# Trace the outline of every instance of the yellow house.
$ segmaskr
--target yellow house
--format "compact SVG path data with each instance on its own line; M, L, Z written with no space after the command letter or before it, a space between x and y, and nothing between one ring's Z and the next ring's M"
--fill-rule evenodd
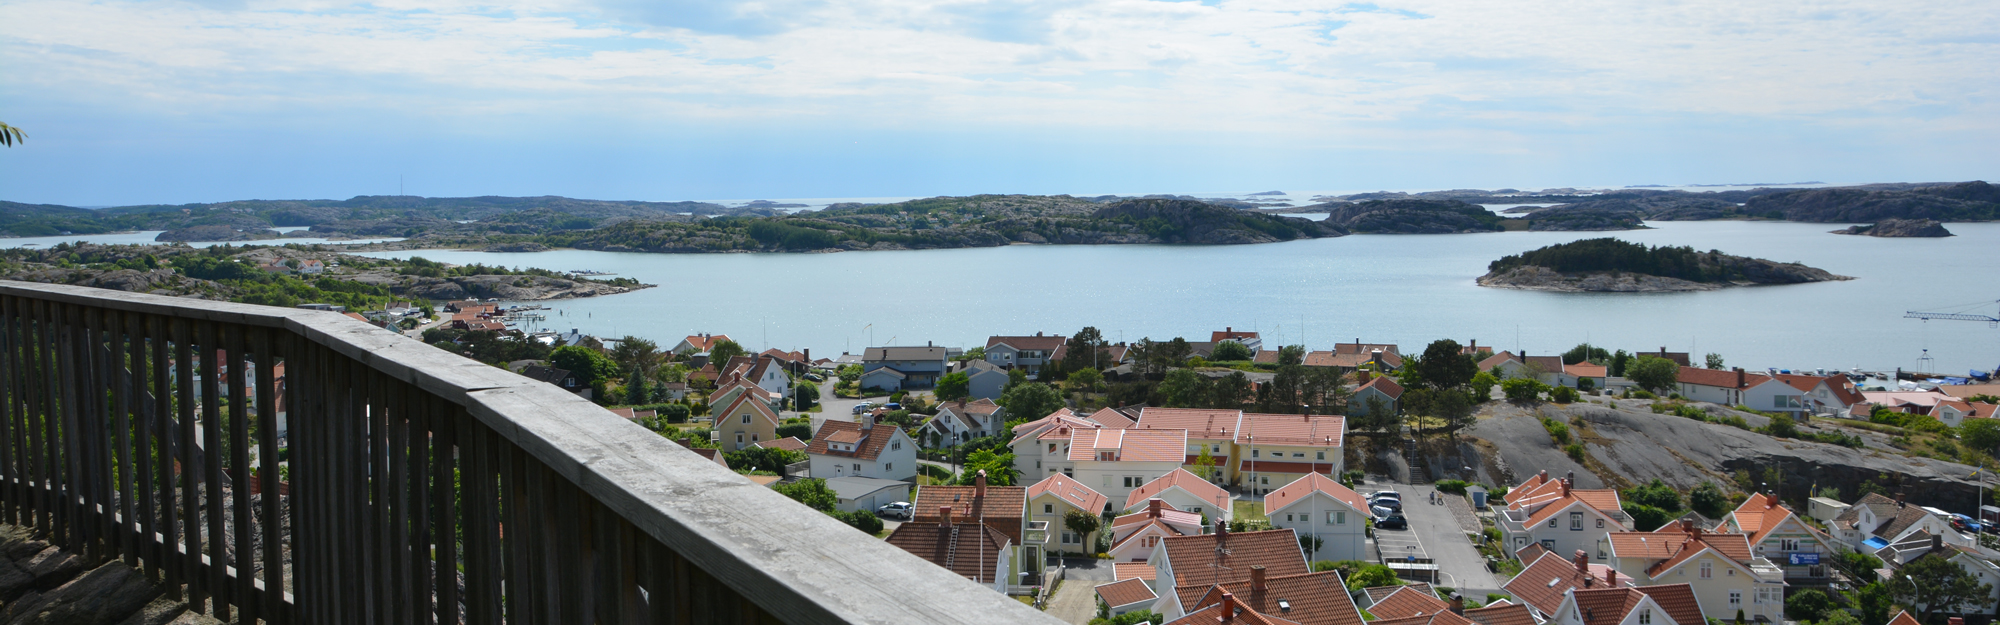
M1739 611L1745 621L1780 622L1784 619L1784 571L1766 559L1754 555L1747 534L1707 532L1690 521L1669 525L1652 532L1613 532L1609 534L1613 568L1633 579L1636 586L1687 584L1694 590L1706 618L1735 622Z
M756 443L776 440L780 419L776 412L753 393L741 393L723 410L713 413L714 425L712 436L719 448L732 451L744 449Z
M1237 449L1237 473L1254 494L1267 494L1310 474L1337 476L1344 469L1343 446L1345 418L1341 416L1286 414L1243 414L1235 441Z
M1050 535L1058 538L1048 549L1077 553L1095 553L1097 538L1102 529L1078 536L1067 528L1064 518L1074 509L1100 518L1108 500L1106 496L1059 472L1047 477L1026 489L1029 524L1044 523Z

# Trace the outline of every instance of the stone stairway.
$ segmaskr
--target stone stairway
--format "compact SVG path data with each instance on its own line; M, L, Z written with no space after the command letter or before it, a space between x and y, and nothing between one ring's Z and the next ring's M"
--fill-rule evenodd
M51 545L29 528L0 524L0 625L33 624L122 625L220 625L221 621L190 611L184 602L167 597L167 587L116 559L90 569L82 557Z
M1409 470L1409 485L1426 484L1430 483L1427 470L1414 440L1406 439L1404 457Z

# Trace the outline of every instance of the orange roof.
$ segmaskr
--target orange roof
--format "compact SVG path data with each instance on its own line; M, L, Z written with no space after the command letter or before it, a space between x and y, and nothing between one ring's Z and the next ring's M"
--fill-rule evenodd
M1533 615L1526 605L1508 602L1503 599L1494 602L1486 607L1465 610L1463 616L1479 625L1536 625Z
M1233 595L1224 592L1225 599L1203 608L1192 611L1180 618L1170 622L1166 625L1205 625L1212 624L1271 625L1297 624L1291 621L1259 613L1254 609L1236 603ZM1234 614L1224 614L1225 610Z
M1095 587L1097 595L1107 605L1115 608L1158 599L1145 580L1132 578L1099 585Z
M687 336L684 340L700 352L707 352L718 342L731 340L729 336L725 334L718 334L714 335L693 335Z
M1649 576L1658 577L1705 551L1712 551L1741 565L1751 560L1751 550L1746 536L1742 534L1716 534L1710 533L1697 536L1684 536L1677 552L1670 558L1655 564L1648 569ZM1655 537L1666 537L1672 534L1661 535L1656 533Z
M1181 468L1177 468L1170 472L1133 490L1128 496L1124 509L1129 510L1141 505L1148 499L1153 498L1170 489L1177 487L1209 504L1216 505L1218 510L1226 510L1230 505L1230 496L1227 491Z
M1132 427L1136 422L1125 415L1112 408L1104 408L1088 416L1088 420L1109 428L1123 429Z
M1607 586L1606 577L1610 577L1619 585L1630 583L1633 579L1618 573L1606 565L1586 564L1581 571L1574 561L1565 559L1552 553L1547 552L1502 586L1508 593L1544 614L1554 614L1568 590Z
M1162 501L1158 517L1162 522L1172 525L1187 526L1199 531L1202 525L1200 514L1179 510L1169 503ZM1139 511L1126 514L1115 517L1112 522L1112 528L1121 528L1131 525L1146 523L1154 518L1150 509L1140 509Z
M1373 388L1387 395L1393 399L1399 399L1404 390L1401 386L1386 376L1375 376L1368 383L1363 385L1357 389L1357 393L1362 390Z
M1700 608L1696 595L1688 583L1636 587L1633 589L1652 598L1676 623L1687 623L1698 624L1706 622Z
M1478 369L1482 371L1488 371L1508 361L1520 362L1515 355L1508 351L1501 351L1481 360L1478 364Z
M1184 608L1205 608L1220 602L1224 593L1230 593L1242 607L1266 614L1274 614L1301 625L1364 625L1360 614L1336 571L1284 576L1267 576L1263 589L1256 588L1253 580L1245 579L1215 585L1182 587L1174 589Z
M1395 591L1370 606L1367 610L1379 619L1404 618L1432 614L1450 609L1450 605L1433 594L1405 586Z
M1340 416L1295 414L1287 415L1244 413L1239 421L1240 428L1234 441L1239 444L1250 444L1252 439L1261 444L1318 447L1340 447L1344 441L1345 418Z
M1590 490L1572 489L1568 496L1548 502L1532 513L1526 524L1530 526L1544 522L1550 517L1570 507L1576 503L1581 503L1595 510L1606 513L1621 510L1616 490Z
M1137 429L1157 429L1186 430L1188 439L1217 440L1233 440L1243 414L1237 410L1225 410L1147 407L1142 409Z
M1599 378L1606 377L1608 373L1608 369L1605 365L1593 364L1586 361L1573 364L1564 365L1564 373L1571 376L1580 377Z
M1338 500L1358 512L1366 513L1369 509L1366 501L1359 494L1325 475L1317 473L1310 473L1266 495L1263 502L1267 517L1314 492L1319 492Z
M1424 615L1391 619L1383 619L1372 621L1370 625L1473 625L1472 621L1449 611L1442 611Z
M1906 611L1899 611L1886 625L1921 625L1921 623Z
M1074 461L1095 460L1101 452L1114 452L1116 461L1129 462L1173 462L1178 464L1183 460L1186 443L1186 433L1175 430L1151 430L1097 428L1071 430L1071 443L1068 459Z
M1792 516L1792 512L1775 497L1764 493L1755 493L1745 500L1731 515L1739 531L1751 536L1750 543L1759 543L1788 518Z
M757 443L752 446L767 448L783 449L793 451L804 451L808 448L808 444L796 437L785 437L779 439Z
M1047 351L1052 351L1064 346L1066 342L1066 337L1057 335L1039 335L1033 336L990 336L985 346L989 349L1003 343L1018 350Z
M1252 565L1264 566L1268 576L1297 575L1310 573L1294 532L1288 529L1250 532L1237 532L1165 537L1160 544L1175 576L1175 587L1223 583L1250 579Z
M863 430L857 422L830 420L824 422L804 451L809 454L872 459L878 458L898 431L894 426L873 427ZM834 451L828 445L833 442L858 443L853 451Z
M1823 377L1780 373L1773 376L1778 380L1802 392L1811 392L1822 383L1826 384L1839 402L1844 405L1851 405L1865 401L1846 375L1838 374Z
M1738 370L1726 370L1710 369L1682 366L1677 375L1677 382L1696 385L1735 389L1748 389L1772 380L1768 375L1743 373ZM1739 372L1742 376L1742 385L1738 384Z
M1061 473L1055 473L1027 488L1026 497L1031 501L1043 495L1052 493L1070 505L1086 512L1096 514L1104 510L1108 497Z
M1118 580L1135 579L1150 581L1154 580L1157 575L1155 568L1148 564L1140 562L1122 562L1113 564L1114 578Z

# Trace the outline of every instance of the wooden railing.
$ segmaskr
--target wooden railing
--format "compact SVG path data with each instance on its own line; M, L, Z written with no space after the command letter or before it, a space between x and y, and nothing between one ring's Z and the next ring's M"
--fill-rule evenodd
M192 606L240 623L946 623L1043 622L1048 617L759 486L567 392L436 349L335 313L200 301L78 287L0 282L0 522L34 527L93 563L119 558L161 581Z

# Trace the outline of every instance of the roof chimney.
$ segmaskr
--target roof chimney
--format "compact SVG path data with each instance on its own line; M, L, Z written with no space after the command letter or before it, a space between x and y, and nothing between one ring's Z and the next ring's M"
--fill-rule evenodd
M1933 534L1931 537L1931 549L1936 550L1942 549L1943 543L1943 534Z
M987 475L986 470L982 469L977 472L975 479L975 498L983 498L986 493L987 481Z
M1216 533L1218 546L1225 546L1226 544L1229 532L1226 522L1218 518L1216 522Z
M1235 598L1232 593L1224 592L1220 604L1220 621L1226 623L1233 622L1237 607Z
M941 519L941 524L947 527L953 526L953 510L951 506L948 505L939 507L939 515Z
M866 411L856 418L861 430L869 430L875 425L875 415L873 411Z
M1589 559L1587 553L1583 550L1579 549L1574 552L1573 560L1576 571L1580 574L1587 576L1590 574L1588 569Z
M1608 587L1616 587L1617 585L1616 577L1617 573L1615 569L1607 567L1605 575L1605 582Z
M1369 371L1357 371L1356 373L1357 383L1363 385L1367 384L1371 377Z
M1964 625L1964 619L1961 617L1950 617L1948 620L1948 625Z
M1898 508L1902 508L1905 507L1905 494L1902 492L1898 492L1895 498Z
M1561 482L1561 486L1562 496L1566 498L1571 496L1573 484L1572 478L1566 476Z
M1148 500L1148 512L1149 518L1159 518L1161 514L1164 503L1162 499L1156 498L1152 498Z
M1693 534L1697 533L1694 519L1681 519L1680 524L1682 531L1687 534Z
M1225 329L1225 333L1232 333L1233 331L1233 327L1226 326Z
M1746 372L1740 367L1735 368L1736 378L1736 387L1740 389L1746 386Z
M1251 569L1251 585L1253 593L1258 594L1262 594L1266 589L1266 570L1264 566L1260 565L1254 565L1250 567Z
M1455 614L1462 616L1465 609L1463 597L1457 592L1452 592L1449 597L1450 599L1450 611Z
M1768 493L1765 495L1766 499L1766 509L1774 509L1778 504L1778 498L1773 494Z

